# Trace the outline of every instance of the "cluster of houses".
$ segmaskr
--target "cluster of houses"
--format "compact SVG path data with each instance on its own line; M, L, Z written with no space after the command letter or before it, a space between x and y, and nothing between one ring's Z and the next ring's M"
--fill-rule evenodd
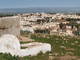
M50 34L65 35L70 35L71 36L76 35L80 35L80 16L75 14L62 14L58 13L54 14L42 13L28 13L26 14L18 15L20 19L20 24L21 30L28 32L35 33L46 33Z
M0 35L9 33L14 35L19 36L20 35L20 31L23 31L31 33L42 33L54 35L68 35L72 36L76 35L80 35L80 16L75 14L62 14L58 13L54 14L46 13L28 13L24 14L20 14L16 16L8 17L1 17L0 20Z

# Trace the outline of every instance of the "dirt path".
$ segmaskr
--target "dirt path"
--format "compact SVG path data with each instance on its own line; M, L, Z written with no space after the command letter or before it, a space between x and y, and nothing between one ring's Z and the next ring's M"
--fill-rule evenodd
M34 40L27 37L21 36L20 35L19 40L22 42L33 42Z

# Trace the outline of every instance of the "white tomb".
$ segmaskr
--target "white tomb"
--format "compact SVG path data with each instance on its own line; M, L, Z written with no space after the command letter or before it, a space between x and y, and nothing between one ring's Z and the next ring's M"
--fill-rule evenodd
M44 53L49 52L47 51L51 51L51 45L47 43L40 43L36 42L24 44L23 43L20 47L20 43L17 37L13 35L7 34L6 34L0 37L0 53L10 53L13 57L14 55L17 56L21 56L19 57L28 56L34 56L41 52ZM21 46L26 46L28 48L24 49L21 49Z

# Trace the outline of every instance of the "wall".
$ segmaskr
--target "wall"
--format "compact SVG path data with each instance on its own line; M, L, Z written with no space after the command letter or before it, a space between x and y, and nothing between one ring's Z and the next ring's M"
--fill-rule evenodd
M12 17L6 17L0 18L0 36L4 34L12 34L18 36L20 35L20 24L19 17L18 16L14 16Z

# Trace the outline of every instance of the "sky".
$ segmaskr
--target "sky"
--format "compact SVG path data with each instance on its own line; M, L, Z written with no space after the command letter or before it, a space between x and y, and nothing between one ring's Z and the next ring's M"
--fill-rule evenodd
M80 0L0 0L0 8L21 8L34 7L80 7Z

